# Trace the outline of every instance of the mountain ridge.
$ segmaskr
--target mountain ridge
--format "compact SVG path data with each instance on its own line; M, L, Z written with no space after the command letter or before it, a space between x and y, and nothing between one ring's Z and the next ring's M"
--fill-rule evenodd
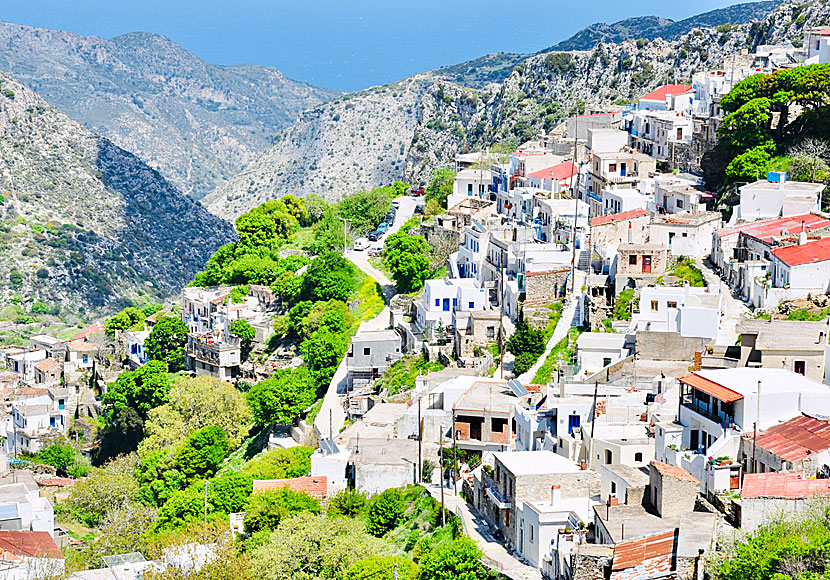
M200 59L167 37L147 32L132 32L108 39L10 23L0 22L0 68L90 129L137 155L185 192L199 198L242 169L271 146L274 135L294 122L300 113L342 93L290 80L276 68L253 65L213 65Z

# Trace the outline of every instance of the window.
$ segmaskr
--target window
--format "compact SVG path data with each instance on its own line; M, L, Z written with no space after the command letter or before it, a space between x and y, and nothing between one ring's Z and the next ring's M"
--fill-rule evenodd
M610 492L613 494L615 494L617 490L617 486L615 481L614 483L613 480L610 484Z
M83 363L88 363L88 355L86 354L84 354L82 358Z
M682 232L682 237L686 238L688 237L688 233L684 232L683 234Z
M531 524L530 529L530 542L533 543L534 541L534 528Z
M613 452L610 450L606 449L605 452L605 464L607 465L612 464L613 460Z
M456 308L457 306L457 298L453 298L452 303L453 308Z
M612 173L617 171L617 165L616 163L613 163L609 164L609 172L613 172Z
M643 460L643 455L641 452L637 452L636 454L635 452L634 461L637 462L642 462Z
M651 311L655 311L655 312L659 310L659 302L656 300L652 300L651 303Z
M803 375L807 374L806 373L806 361L802 360L795 360L793 369L795 373Z
M470 309L474 309L475 305L475 303L471 301L471 302L468 303L468 308Z
M678 140L682 140L683 138L683 132L682 128L677 128L677 138Z
M671 309L675 309L678 307L677 302L673 301L668 301L667 304L667 308Z
M435 301L435 307L439 307L440 305L440 299L436 298Z
M683 200L679 199L677 201L676 199L676 204L677 208L683 209Z
M495 337L495 327L491 326L486 328L486 335L488 340L493 340Z
M368 347L364 347L363 352L364 356L369 356L371 353L371 349Z
M610 365L612 359L609 357L604 357L603 360L603 367L606 367Z
M468 195L472 195L473 191L473 185L474 184L470 183L468 185Z
M637 263L637 256L635 255L630 255L629 258L629 265L636 265Z
M58 402L59 410L64 410L65 408L65 400L63 399L59 399Z

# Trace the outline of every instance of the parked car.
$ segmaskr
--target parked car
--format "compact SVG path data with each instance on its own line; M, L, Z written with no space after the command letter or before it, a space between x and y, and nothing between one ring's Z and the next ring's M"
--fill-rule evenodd
M377 226L377 231L381 234L385 233L388 229L389 225L385 222L383 222Z
M369 239L361 237L355 240L354 245L354 250L359 251L363 251L369 248L371 244Z
M376 231L371 231L367 236L369 241L377 241L380 237L380 232Z
M380 256L383 254L384 248L381 246L371 246L368 251L368 255L371 257L375 257Z
M414 214L419 215L423 215L424 211L424 206L422 205L416 205L414 209Z
M386 223L390 224L390 225L394 223L396 217L394 213L390 214L388 214L385 219Z
M425 192L424 189L412 189L411 191L411 195L416 197L423 196Z

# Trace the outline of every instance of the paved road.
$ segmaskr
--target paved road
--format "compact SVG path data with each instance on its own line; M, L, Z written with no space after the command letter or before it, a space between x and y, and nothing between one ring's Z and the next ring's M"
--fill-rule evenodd
M314 426L322 438L328 438L338 435L345 424L346 415L340 400L340 396L346 393L346 359L344 356L329 385L320 411L314 422ZM396 292L393 282L384 274L372 266L368 260L368 253L349 250L346 254L346 258L353 262L359 269L377 281L382 287L387 305ZM414 215L414 211L418 198L412 197L399 197L399 204L395 222L379 241L371 245L382 245L386 237L400 230L403 224ZM381 330L389 327L390 313L388 305L378 316L361 324L359 331Z
M459 496L454 495L452 488L444 488L444 500L446 509L455 513L463 519L465 532L474 540L491 564L495 564L501 573L514 580L541 580L541 573L539 569L524 564L515 557L498 541L494 539L490 532L490 526L482 516ZM439 502L441 498L441 488L437 485L426 486L432 496Z

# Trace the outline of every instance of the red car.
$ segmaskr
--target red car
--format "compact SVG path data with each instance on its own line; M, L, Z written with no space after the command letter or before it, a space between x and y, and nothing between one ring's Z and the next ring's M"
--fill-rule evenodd
M423 196L425 192L424 189L412 189L411 191L411 195L414 196Z

